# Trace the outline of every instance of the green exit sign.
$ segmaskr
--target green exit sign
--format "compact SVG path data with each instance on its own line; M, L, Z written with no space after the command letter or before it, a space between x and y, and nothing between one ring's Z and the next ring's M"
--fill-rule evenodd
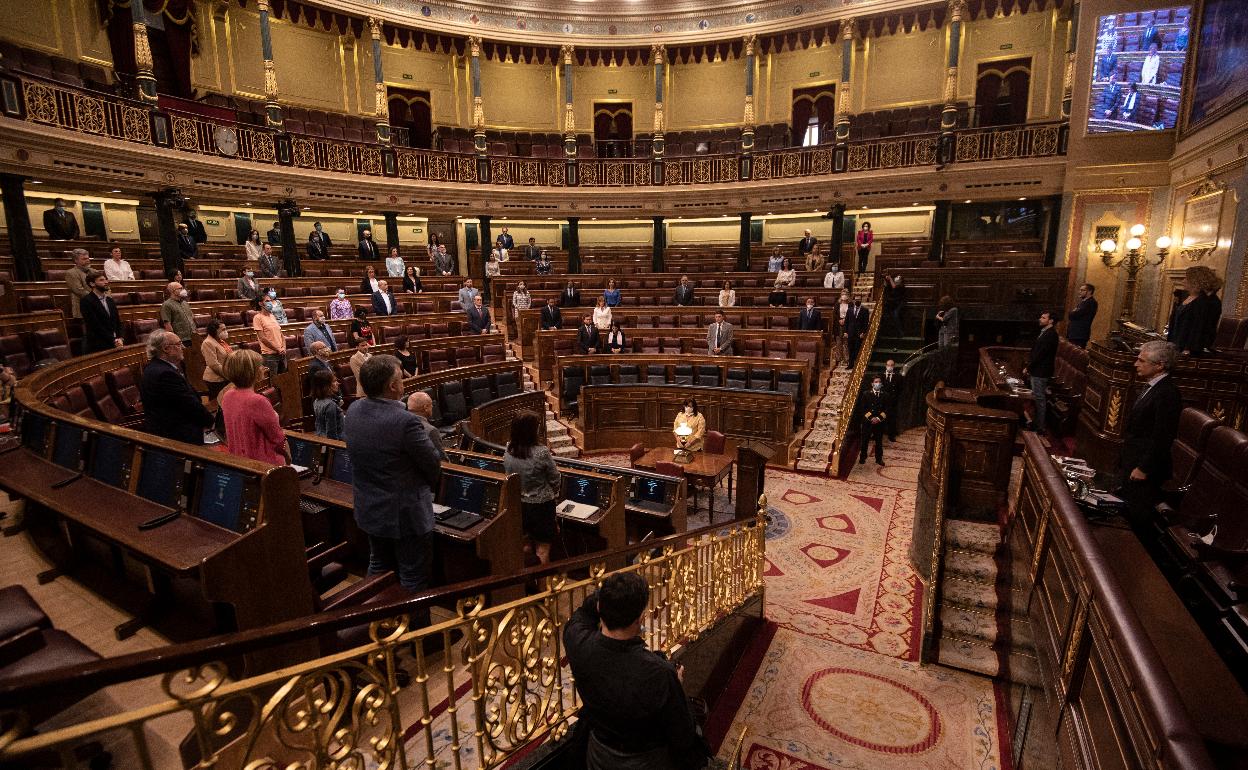
M402 79L407 80L413 80L414 76L412 74L408 73L402 73Z
M1000 50L1009 50L1014 47L1012 43L1007 43L1005 44L1001 44L999 47Z
M206 224L210 226L218 226L221 224L219 220L209 218L205 220Z
M607 94L612 95L618 94L618 89L608 89Z
M821 75L821 71L813 71L808 74L808 77L812 78L817 77Z

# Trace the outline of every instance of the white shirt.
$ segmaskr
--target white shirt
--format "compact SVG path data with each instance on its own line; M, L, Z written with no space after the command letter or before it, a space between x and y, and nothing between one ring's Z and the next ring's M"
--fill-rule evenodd
M496 248L493 251L493 253L499 262L503 262L508 261L509 257L508 249Z
M252 261L258 261L263 252L263 243L254 243L248 240L245 244L245 251L247 260Z
M489 277L498 277L501 273L501 263L495 260L486 261L485 270L485 274Z
M731 307L735 306L736 298L735 290L721 290L718 299L718 303L720 307Z
M1149 54L1144 60L1141 70L1140 82L1146 84L1156 84L1157 78L1160 62L1160 58L1158 54Z
M825 274L823 284L824 288L835 289L843 289L845 285L845 277L842 271L830 271Z
M403 277L405 269L404 260L400 257L387 257L385 261L387 272L390 277Z
M595 307L593 314L593 321L595 326L601 331L605 331L610 329L612 321L612 313L610 307Z
M111 281L130 281L135 280L135 276L131 267L127 260L123 259L119 261L113 260L111 257L104 262L104 272L107 278Z

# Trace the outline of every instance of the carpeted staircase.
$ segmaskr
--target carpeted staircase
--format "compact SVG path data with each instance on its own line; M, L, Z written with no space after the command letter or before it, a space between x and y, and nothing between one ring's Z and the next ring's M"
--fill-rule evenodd
M943 665L991 676L1004 676L1013 681L1038 686L1039 678L1029 621L1019 598L1027 577L999 569L1002 544L1000 527L994 523L949 520L947 524L943 574L938 614L942 623L937 660Z
M545 412L547 444L554 456L567 457L579 457L580 451L568 426L558 419L551 407L552 395L547 391L547 403ZM539 389L536 377L537 369L525 362L522 367L522 375L523 387L524 391L534 391ZM510 359L516 358L514 351L509 345L508 353Z

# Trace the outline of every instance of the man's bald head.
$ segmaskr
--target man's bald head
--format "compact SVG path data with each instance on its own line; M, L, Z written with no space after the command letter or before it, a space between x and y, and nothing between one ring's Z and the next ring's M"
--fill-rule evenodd
M428 394L422 391L417 391L409 396L406 403L407 410L428 420L432 416L433 404L432 400Z

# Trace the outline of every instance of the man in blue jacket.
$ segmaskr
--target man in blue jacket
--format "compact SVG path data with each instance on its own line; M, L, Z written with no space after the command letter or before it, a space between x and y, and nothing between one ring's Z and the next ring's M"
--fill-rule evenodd
M1095 288L1091 283L1085 283L1079 287L1079 304L1068 313L1068 324L1066 337L1071 343L1085 349L1091 337L1091 327L1098 310L1098 304L1094 296Z

